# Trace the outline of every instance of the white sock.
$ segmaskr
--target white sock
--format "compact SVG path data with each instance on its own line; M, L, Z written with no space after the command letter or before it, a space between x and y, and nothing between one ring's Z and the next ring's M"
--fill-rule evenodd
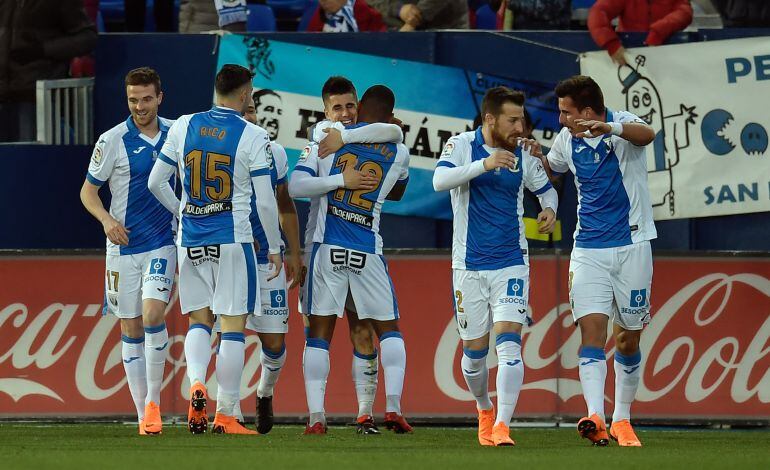
M240 332L228 332L221 335L219 351L217 355L216 366L216 376L218 384L217 403L217 413L228 416L235 416L234 411L235 403L240 400L240 384L244 365L245 347L245 341L244 334Z
M205 385L206 381L206 376L211 356L211 329L202 324L193 324L188 331L186 336L184 345L187 373L191 387L195 382L199 382Z
M356 392L358 404L358 417L365 416L373 416L373 405L376 395L378 379L378 358L376 349L372 355L361 354L354 348L353 352L352 369L352 375Z
M588 410L588 417L595 413L605 420L604 407L604 391L607 371L606 356L603 348L584 346L580 348L579 359L579 375L584 397Z
M243 414L242 413L240 404L241 400L237 399L234 404L233 409L233 416L242 423L244 422Z
M613 416L613 422L624 420L630 420L630 411L631 405L635 398L638 387L641 374L641 354L638 350L634 355L626 356L618 352L615 353L614 367L615 375L615 406Z
M257 391L257 397L269 397L273 396L275 385L279 378L283 366L286 360L286 349L284 344L278 353L267 350L263 347L260 360L261 366L261 373Z
M160 405L160 395L168 349L168 335L165 323L157 326L145 328L145 348L147 384L147 396L145 402L145 406L151 402Z
M404 342L401 333L396 331L392 331L383 334L380 338L381 361L384 372L385 387L386 393L386 412L394 412L401 415L401 395L402 395L406 363L406 354Z
M461 361L461 368L467 385L470 391L476 399L477 408L481 410L489 410L494 408L489 396L488 385L488 368L486 362L488 352L488 348L481 350L476 350L464 349Z
M144 418L145 399L147 394L147 380L145 367L144 338L132 338L122 334L122 358L125 371L130 392L136 408L139 421Z
M496 383L498 410L495 424L502 422L508 427L515 409L524 378L524 366L521 354L521 336L517 333L504 333L497 336L496 347L498 358L498 366Z
M311 426L316 423L326 424L324 405L325 392L327 380L330 368L329 351L329 343L323 339L317 338L307 338L306 343L303 360L303 370L308 408L310 414L308 424Z

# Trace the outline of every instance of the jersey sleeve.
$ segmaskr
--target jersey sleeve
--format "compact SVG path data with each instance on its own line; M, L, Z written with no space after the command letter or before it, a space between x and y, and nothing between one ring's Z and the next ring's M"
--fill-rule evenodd
M402 156L401 161L401 167L399 176L397 180L398 184L404 184L408 182L409 178L410 153L406 146L400 143L397 147L398 151Z
M320 160L318 156L318 145L311 141L302 151L297 164L294 169L294 171L301 171L309 173L312 176L318 176Z
M613 122L624 123L632 123L647 124L644 120L634 114L627 111L614 111L613 114Z
M452 168L470 163L470 143L466 141L458 136L456 136L449 139L443 149L436 167L447 167Z
M183 151L182 144L182 140L181 136L186 133L186 120L181 118L174 121L169 130L164 144L158 157L158 159L172 166L177 167Z
M523 180L526 188L536 195L542 194L552 187L544 168L539 158L531 156L529 152L522 149L521 154L523 174Z
M569 135L568 131L563 131L555 138L553 145L547 155L547 160L552 172L562 174L570 170L567 158L568 152L567 146L570 142L563 137Z
M392 143L401 143L403 140L403 132L399 126L393 124L381 123L373 123L350 129L345 129L341 131L341 136L344 144L355 143L381 143L385 142Z
M342 132L345 130L344 125L338 122L332 122L328 120L324 120L314 125L311 134L311 140L314 142L321 142L328 134L323 130L327 129L334 128Z
M287 182L288 168L288 160L286 152L283 146L274 142L273 142L271 146L272 147L274 163L276 169L277 177L277 184L284 184Z
M267 133L263 131L258 131L256 126L250 125L252 127L246 138L251 140L248 144L244 146L248 151L249 172L252 178L262 175L270 175L270 163L273 159L272 146Z
M97 186L102 186L110 177L116 164L117 158L117 145L111 141L103 133L98 140L93 150L89 165L88 171L86 177L89 182Z

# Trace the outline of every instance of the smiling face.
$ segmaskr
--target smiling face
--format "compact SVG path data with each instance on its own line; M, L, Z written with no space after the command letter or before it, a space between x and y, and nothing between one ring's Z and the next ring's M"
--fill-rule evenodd
M158 108L162 100L163 92L158 93L154 85L150 84L148 85L129 85L126 87L128 107L135 124L140 128L148 126L157 119Z
M657 129L661 129L661 112L662 108L659 96L648 79L643 78L639 80L630 87L626 93L626 107L628 111L638 116L649 125Z
M277 95L268 93L258 97L258 101L255 104L255 108L257 124L266 130L269 134L271 140L277 139L279 131L280 122L280 118L282 114L282 105L281 98Z
M329 95L324 104L324 109L326 118L333 122L340 122L346 126L357 122L358 103L356 97L353 93L343 93L345 94Z

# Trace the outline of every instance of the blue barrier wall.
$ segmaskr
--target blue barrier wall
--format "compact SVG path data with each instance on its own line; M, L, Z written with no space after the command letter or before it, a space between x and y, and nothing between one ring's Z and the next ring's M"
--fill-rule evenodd
M597 49L587 32L452 32L397 34L344 34L270 33L261 36L289 42L458 67L509 78L553 82L579 71L577 52ZM89 147L17 146L0 146L0 159L10 170L0 174L0 183L8 195L22 195L23 203L5 204L0 210L0 219L6 222L0 234L0 248L101 248L105 242L101 228L80 205L78 192L83 180L91 151ZM126 118L127 112L122 78L129 69L146 65L156 68L162 77L165 94L160 114L171 118L209 108L212 99L218 37L210 35L146 34L136 35L102 34L98 42L95 111L96 133L101 133ZM770 222L770 213L657 222L659 238L654 244L655 249L770 250L770 238L765 235ZM451 222L420 218L385 215L383 219L383 236L388 247L449 247L451 243ZM670 42L683 42L765 35L770 37L770 30L709 30L675 35ZM575 221L575 189L569 179L566 183L560 210L565 238L557 247L569 248ZM641 45L644 35L625 35L624 41L628 46ZM305 204L298 203L304 224Z

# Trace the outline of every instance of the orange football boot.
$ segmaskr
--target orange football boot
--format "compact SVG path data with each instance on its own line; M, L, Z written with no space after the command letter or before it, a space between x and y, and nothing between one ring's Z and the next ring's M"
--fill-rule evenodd
M594 413L589 417L584 417L578 422L577 429L580 436L589 440L596 446L608 446L609 438L604 421L602 419L598 414Z
M610 436L613 440L617 441L620 446L641 447L642 445L635 433L629 421L630 420L621 420L612 423L610 430Z
M139 435L147 435L144 425L144 419L142 419L139 421L138 430Z
M483 446L491 446L495 445L493 441L493 428L496 416L494 408L487 410L478 409L478 437L479 443Z
M246 428L240 423L237 420L234 416L229 416L216 413L212 428L212 432L218 434L229 434L252 435L258 435L257 431Z
M308 424L303 434L306 435L323 435L327 434L327 426L320 422L316 422L311 426Z
M514 446L515 442L510 438L510 433L509 428L504 422L500 422L493 426L492 438L495 446Z
M160 413L159 406L153 402L150 402L145 408L144 428L146 433L155 435L162 433L162 422Z
M206 407L208 396L206 386L197 381L190 389L190 404L188 410L188 425L189 431L193 434L201 434L207 432L208 419Z
M384 423L387 429L393 431L398 434L407 433L413 433L413 429L407 422L403 416L397 413L393 412L386 412L385 414Z

